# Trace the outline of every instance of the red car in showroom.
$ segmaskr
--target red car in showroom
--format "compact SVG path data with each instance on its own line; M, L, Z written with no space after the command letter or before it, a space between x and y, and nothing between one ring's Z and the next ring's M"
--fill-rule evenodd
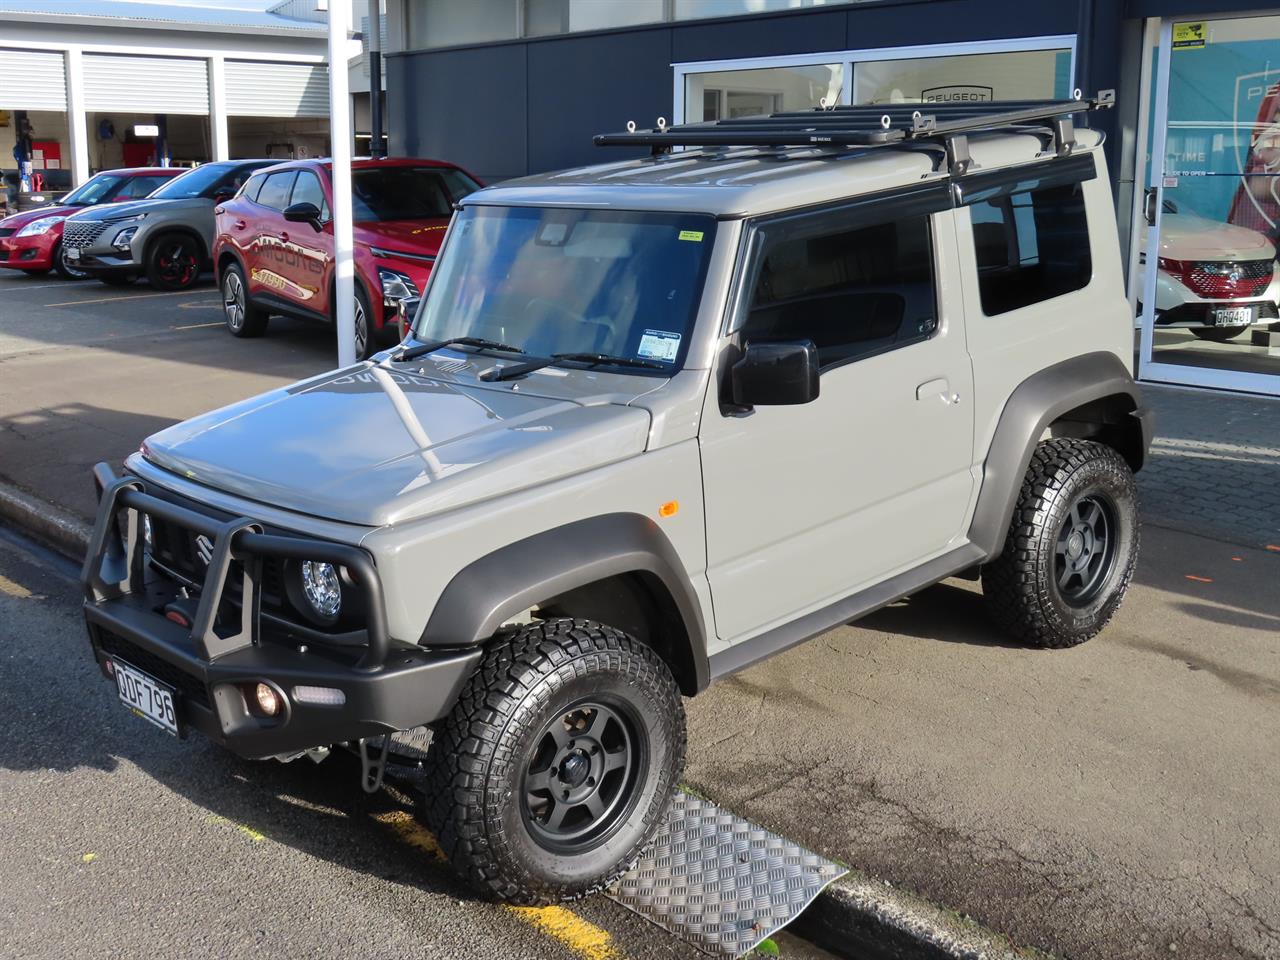
M326 160L298 160L257 171L234 198L217 206L214 260L228 331L238 337L261 336L272 313L332 323L334 279L331 164ZM434 262L456 202L482 186L477 179L453 164L423 159L385 158L353 160L352 177L355 262L355 332L357 357L363 359L376 352L379 344L399 337L401 317L415 306Z
M83 279L87 273L65 260L62 244L63 223L67 217L85 208L144 198L167 181L186 171L181 168L148 168L119 169L100 172L53 204L19 213L0 220L0 267L19 269L30 275L41 275L53 270L66 279Z

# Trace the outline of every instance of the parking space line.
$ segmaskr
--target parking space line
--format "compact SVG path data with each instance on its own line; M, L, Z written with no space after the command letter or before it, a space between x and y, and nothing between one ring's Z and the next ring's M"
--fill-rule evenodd
M608 932L584 919L565 907L558 906L540 907L525 907L503 906L506 911L546 936L557 941L581 960L621 960L621 955L615 948ZM374 815L375 820L392 828L402 841L425 854L434 861L443 862L447 859L434 835L417 821L412 814L404 810L395 810Z
M13 289L14 290L25 291L45 289L58 287L67 288L69 282L64 281L56 283L40 284L28 286L25 285L17 287L4 287L5 290Z
M214 321L211 322L183 325L168 328L175 331L222 326L224 321Z
M183 295L188 296L192 295L191 291L172 291L143 294L116 296L103 298L79 300L46 304L45 307L61 307L116 302L130 300Z
M31 591L21 585L10 580L0 573L0 592L12 597L23 599L30 598L32 595Z

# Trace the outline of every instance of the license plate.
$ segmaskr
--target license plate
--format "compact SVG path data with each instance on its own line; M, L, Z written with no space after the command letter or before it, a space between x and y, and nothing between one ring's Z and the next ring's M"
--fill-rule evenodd
M135 714L175 736L180 735L175 707L174 691L151 676L117 659L113 659L118 693L121 701Z
M67 247L65 250L65 255L68 260L78 260L80 257L80 252L79 248L71 247Z
M1210 312L1212 324L1216 326L1234 326L1247 325L1253 323L1253 308L1249 306L1216 308Z

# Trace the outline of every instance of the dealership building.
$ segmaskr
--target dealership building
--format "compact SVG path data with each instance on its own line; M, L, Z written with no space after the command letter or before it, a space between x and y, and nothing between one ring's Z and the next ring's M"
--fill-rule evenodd
M490 181L607 159L590 141L593 134L639 124L697 122L838 103L863 104L1070 97L1115 88L1118 107L1089 121L1104 131L1135 315L1135 343L1144 379L1280 395L1280 338L1270 260L1280 212L1280 26L1274 3L1246 0L835 0L387 0L387 105L391 153L448 158ZM1151 277L1145 268L1148 255L1161 264Z

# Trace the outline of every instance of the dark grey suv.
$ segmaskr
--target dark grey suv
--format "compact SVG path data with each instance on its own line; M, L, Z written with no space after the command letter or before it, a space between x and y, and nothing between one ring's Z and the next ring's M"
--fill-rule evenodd
M214 235L214 209L217 203L232 197L253 171L280 161L258 159L214 162L196 168L170 181L145 200L86 210L67 219L64 229L63 245L68 261L91 276L112 284L131 284L142 274L156 289L177 290L192 286L209 264Z

